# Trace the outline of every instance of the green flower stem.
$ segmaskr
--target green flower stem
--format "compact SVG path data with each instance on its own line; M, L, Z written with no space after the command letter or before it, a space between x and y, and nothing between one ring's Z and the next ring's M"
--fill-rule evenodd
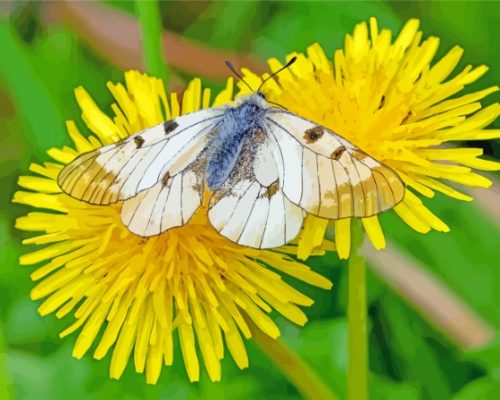
M167 78L167 71L162 42L162 28L158 2L155 0L136 0L136 8L138 15L142 36L144 64L148 73L161 79L165 82Z
M348 381L347 392L349 400L364 400L368 399L368 356L367 323L366 284L366 267L364 259L359 253L360 248L363 242L364 235L360 221L355 221L352 227L351 252L348 268L348 351L349 356L348 367Z
M313 369L306 364L301 358L280 340L272 339L255 326L248 318L247 320L251 329L253 337L257 343L272 361L280 368L283 373L302 395L305 400L337 400L338 398L316 373Z

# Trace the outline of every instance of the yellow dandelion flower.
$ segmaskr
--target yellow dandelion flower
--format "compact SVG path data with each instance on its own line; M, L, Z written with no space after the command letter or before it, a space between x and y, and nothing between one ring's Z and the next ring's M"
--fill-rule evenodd
M248 366L248 360L243 338L251 338L248 320L272 338L279 337L280 331L268 314L275 310L296 324L303 325L307 319L300 306L309 306L314 302L284 281L281 273L322 288L331 288L331 283L291 257L296 251L296 246L288 246L275 251L264 251L240 247L217 234L207 221L206 206L201 208L185 226L145 239L130 233L120 220L120 205L92 206L63 194L55 181L63 166L80 154L127 137L132 133L185 113L231 101L233 97L232 79L211 103L209 89L202 89L200 79L193 80L185 92L180 105L175 92L168 101L161 81L135 72L127 72L125 76L126 85L109 83L108 87L117 102L111 106L115 116L111 119L102 112L83 88L76 89L76 98L82 110L82 118L93 134L87 138L82 135L73 121L67 121L68 132L76 147L52 148L47 151L54 161L29 166L35 176L20 176L19 185L25 189L16 193L13 200L42 210L31 212L17 220L16 227L22 230L42 233L24 240L25 244L44 245L42 249L22 256L19 262L23 265L46 263L32 274L32 279L38 282L31 292L32 300L44 299L39 308L40 315L54 313L59 319L73 312L75 321L59 335L63 337L80 330L72 354L79 359L93 347L93 356L100 360L111 351L110 377L119 379L131 356L137 372L145 372L148 384L158 381L162 366L173 364L174 334L177 330L181 352L190 381L198 381L200 374L199 354L212 381L221 379L221 361L226 351L224 344L240 369Z
M463 50L456 46L437 62L431 63L439 45L439 38L431 37L423 41L418 20L409 20L393 43L388 29L379 30L376 19L371 17L368 27L364 21L356 26L352 35L346 35L344 50L337 50L330 61L318 43L307 48L307 55L292 53L287 58L297 57L297 61L265 86L266 96L289 110L329 128L396 171L407 186L404 200L393 210L405 223L418 232L426 233L433 229L442 232L449 232L449 227L426 207L418 195L431 198L438 192L459 200L470 201L471 197L442 182L442 179L469 186L488 187L492 184L488 179L474 172L473 169L491 171L500 170L500 163L481 159L482 148L437 147L451 141L475 140L499 138L500 130L484 130L500 113L500 107L497 103L482 109L479 100L498 90L497 86L464 95L455 96L467 85L479 79L489 69L483 65L474 68L470 65L452 78L448 78L460 60ZM308 215L299 245L299 257L305 258L321 243L329 221ZM350 219L340 219L333 222L338 253L341 258L348 258L350 250ZM385 239L377 216L361 219L365 230L375 249L385 248ZM268 75L260 77L244 69L244 78L254 88ZM284 66L274 58L268 61L272 72ZM241 94L249 90L240 84Z

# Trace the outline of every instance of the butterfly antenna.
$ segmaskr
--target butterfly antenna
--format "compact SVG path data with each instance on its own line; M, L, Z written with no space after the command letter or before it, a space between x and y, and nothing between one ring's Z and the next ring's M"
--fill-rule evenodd
M280 104L269 100L267 98L266 100L267 102L273 104L282 108L286 110L288 110L287 108Z
M279 73L285 69L286 69L289 67L296 61L297 57L295 55L287 64L278 70L273 73L264 80L260 85L257 91L258 92L259 92L262 86L270 79L275 76Z
M243 78L236 70L232 64L232 63L228 62L226 59L225 64L231 72L235 74L252 92L254 91L253 89Z

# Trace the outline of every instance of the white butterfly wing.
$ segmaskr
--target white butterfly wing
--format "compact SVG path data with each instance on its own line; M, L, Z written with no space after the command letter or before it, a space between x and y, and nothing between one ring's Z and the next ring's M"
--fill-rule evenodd
M275 148L280 180L280 187L287 198L307 212L320 217L331 219L351 217L369 217L391 208L403 200L405 189L404 184L394 171L361 151L357 147L328 129L287 111L275 110L269 112L266 119L268 135L275 140Z
M81 155L65 167L58 176L58 183L62 190L72 197L93 204L105 205L132 198L138 193L153 186L168 174L172 177L181 172L195 160L205 147L209 139L209 134L223 116L223 108L212 108L191 113L149 128L130 137L121 142L109 145Z
M124 201L121 212L121 219L131 232L144 237L158 235L166 230L186 224L191 217L201 204L202 200L202 192L203 178L198 167L195 163L173 177L167 177L150 188L141 192L136 196L128 200Z
M223 236L238 244L256 248L271 248L280 246L295 238L299 232L303 219L303 211L287 199L278 186L278 169L274 156L273 143L268 141L263 143L254 143L255 148L249 149L242 153L240 159L228 181L222 189L214 193L208 215L211 223Z

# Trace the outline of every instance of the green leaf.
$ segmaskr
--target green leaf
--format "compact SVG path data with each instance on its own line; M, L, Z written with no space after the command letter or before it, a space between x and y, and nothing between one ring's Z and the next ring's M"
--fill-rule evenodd
M432 199L423 199L424 204L429 206L430 210L447 223L451 231L447 233L433 232L423 235L415 232L392 213L385 213L381 216L382 224L389 241L394 241L414 258L418 259L456 294L473 307L481 316L494 325L500 324L500 307L492 307L492 304L500 304L500 293L497 289L500 285L500 269L496 268L500 247L492 244L492 238L498 237L498 228L493 219L481 210L478 203L463 202L438 194Z
M27 136L40 148L49 139L52 144L61 144L65 142L65 130L62 116L48 89L39 78L30 62L23 45L10 28L6 20L0 20L0 38L2 57L0 65L0 72L5 75L9 88L10 93L19 114L23 116ZM43 136L38 133L43 131Z
M284 329L283 340L308 362L324 379L341 398L345 398L346 394L347 366L348 360L347 344L348 338L347 321L344 317L327 320L310 322L306 327L300 329L290 325ZM410 400L419 398L419 389L407 383L398 383L385 377L371 373L369 377L369 394L371 400L400 399Z
M489 400L496 399L500 392L500 381L489 377L477 379L467 385L454 396L453 396L452 400Z
M332 55L333 51L342 47L345 35L352 32L354 25L362 21L367 21L371 16L376 16L380 26L397 30L401 27L401 22L394 12L383 2L328 2L305 1L301 2L289 2L260 34L256 37L255 44L256 52L265 58L272 57L281 57L293 51L304 51L306 47L315 42L319 42L328 56Z
M231 49L244 47L244 40L248 38L249 33L255 28L255 19L259 17L259 9L266 6L263 2L213 2L207 10L200 15L197 22L184 31L184 35L188 37L199 38L204 38L211 46ZM213 24L214 20L216 20L217 24Z
M5 334L9 343L18 345L38 343L49 337L57 337L57 333L62 329L61 323L56 323L54 316L46 318L40 316L37 311L38 304L29 299L29 289L27 288L26 292L18 301L14 302L10 305L10 311L6 321L5 330Z
M486 345L480 348L474 349L470 349L464 352L463 357L467 360L471 361L478 364L487 369L496 373L500 373L500 336L498 332L494 339L492 340Z
M448 380L440 366L435 353L425 340L425 325L420 322L416 315L393 296L387 294L380 299L381 307L381 314L378 321L383 325L383 335L385 340L389 341L390 351L384 354L386 358L393 356L392 366L403 380L412 382L416 387L420 387L426 398L439 400L449 398L451 394L447 381Z
M3 325L0 321L0 398L5 399L10 399L14 397L14 389L11 383L12 381L9 370L8 369L6 357L5 346L3 331Z
M8 361L14 381L14 385L19 399L65 399L71 392L71 398L76 399L91 399L90 394L85 394L85 381L91 372L89 363L80 362L71 357L70 343L67 343L65 347L61 348L59 351L48 357L41 357L37 355L22 351L10 350L8 354Z

